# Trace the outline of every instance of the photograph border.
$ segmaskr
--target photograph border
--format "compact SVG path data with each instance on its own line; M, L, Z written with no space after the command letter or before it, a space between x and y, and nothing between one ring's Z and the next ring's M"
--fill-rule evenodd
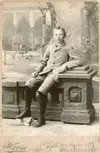
M80 152L78 153L85 152L90 153L94 152L96 153L100 151L100 136L59 136L31 136L2 136L2 129L3 131L2 122L2 78L0 81L0 121L1 119L0 126L0 152L5 153L10 152L8 153L20 152L24 152L33 153L37 152L42 153L48 152L52 153L56 152L59 153ZM54 2L53 0L12 0L1 0L0 3L0 55L1 53L0 60L0 65L1 79L2 77L3 70L2 59L2 30L3 14L2 9L3 11L3 6L4 4L13 3L24 3L43 2ZM98 1L99 10L98 14L99 18L99 30L100 28L100 0L96 0ZM80 2L81 0L76 0L74 2L71 0L66 0L67 3L67 1L71 3L76 3ZM55 2L63 2L64 1L65 3L65 0L59 0L55 0ZM100 38L99 40L99 55L100 53ZM100 119L99 121L99 135L100 133ZM99 38L100 36L100 29L99 31ZM99 65L100 63L100 56L99 58ZM100 71L100 64L99 66L99 73ZM99 96L100 94L100 88L99 89ZM99 118L100 116L100 110L99 112ZM91 0L87 0L87 1L91 1ZM99 99L99 103L100 105L100 101ZM82 0L83 1L85 1L86 0ZM93 0L92 1L96 1L94 0ZM100 83L99 86L100 87Z

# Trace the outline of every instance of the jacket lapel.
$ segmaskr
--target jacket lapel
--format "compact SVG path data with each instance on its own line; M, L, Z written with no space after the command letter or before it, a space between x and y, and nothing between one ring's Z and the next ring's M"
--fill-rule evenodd
M64 42L58 46L56 46L55 42L53 46L54 48L54 50L55 52L62 48L65 44L65 42Z

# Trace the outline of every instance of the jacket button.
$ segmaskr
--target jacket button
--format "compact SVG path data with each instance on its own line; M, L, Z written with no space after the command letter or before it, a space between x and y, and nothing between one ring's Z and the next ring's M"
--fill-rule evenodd
M55 62L52 63L55 64Z

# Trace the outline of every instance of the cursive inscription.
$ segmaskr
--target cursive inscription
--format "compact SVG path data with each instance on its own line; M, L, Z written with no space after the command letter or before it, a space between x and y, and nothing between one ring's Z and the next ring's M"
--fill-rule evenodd
M66 144L61 142L57 142L49 141L50 142L45 142L37 146L37 148L33 151L38 152L42 152L44 153L53 151L54 148L59 149L59 152L63 153L74 152L95 152L96 150L95 146L93 141L89 141L89 142L85 144L86 143L82 143L78 142L78 143L73 141L69 143L67 141Z
M22 152L20 153L24 152L27 152L31 150L30 147L29 149L27 145L21 145L20 142L12 142L8 141L4 143L3 148L5 151L6 152L10 153L17 152Z

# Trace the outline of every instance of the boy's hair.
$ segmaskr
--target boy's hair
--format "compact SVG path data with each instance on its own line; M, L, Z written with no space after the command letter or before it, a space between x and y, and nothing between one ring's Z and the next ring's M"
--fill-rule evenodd
M62 30L64 34L64 39L66 36L66 32L64 28L60 26L56 26L53 30L53 31L56 30Z

